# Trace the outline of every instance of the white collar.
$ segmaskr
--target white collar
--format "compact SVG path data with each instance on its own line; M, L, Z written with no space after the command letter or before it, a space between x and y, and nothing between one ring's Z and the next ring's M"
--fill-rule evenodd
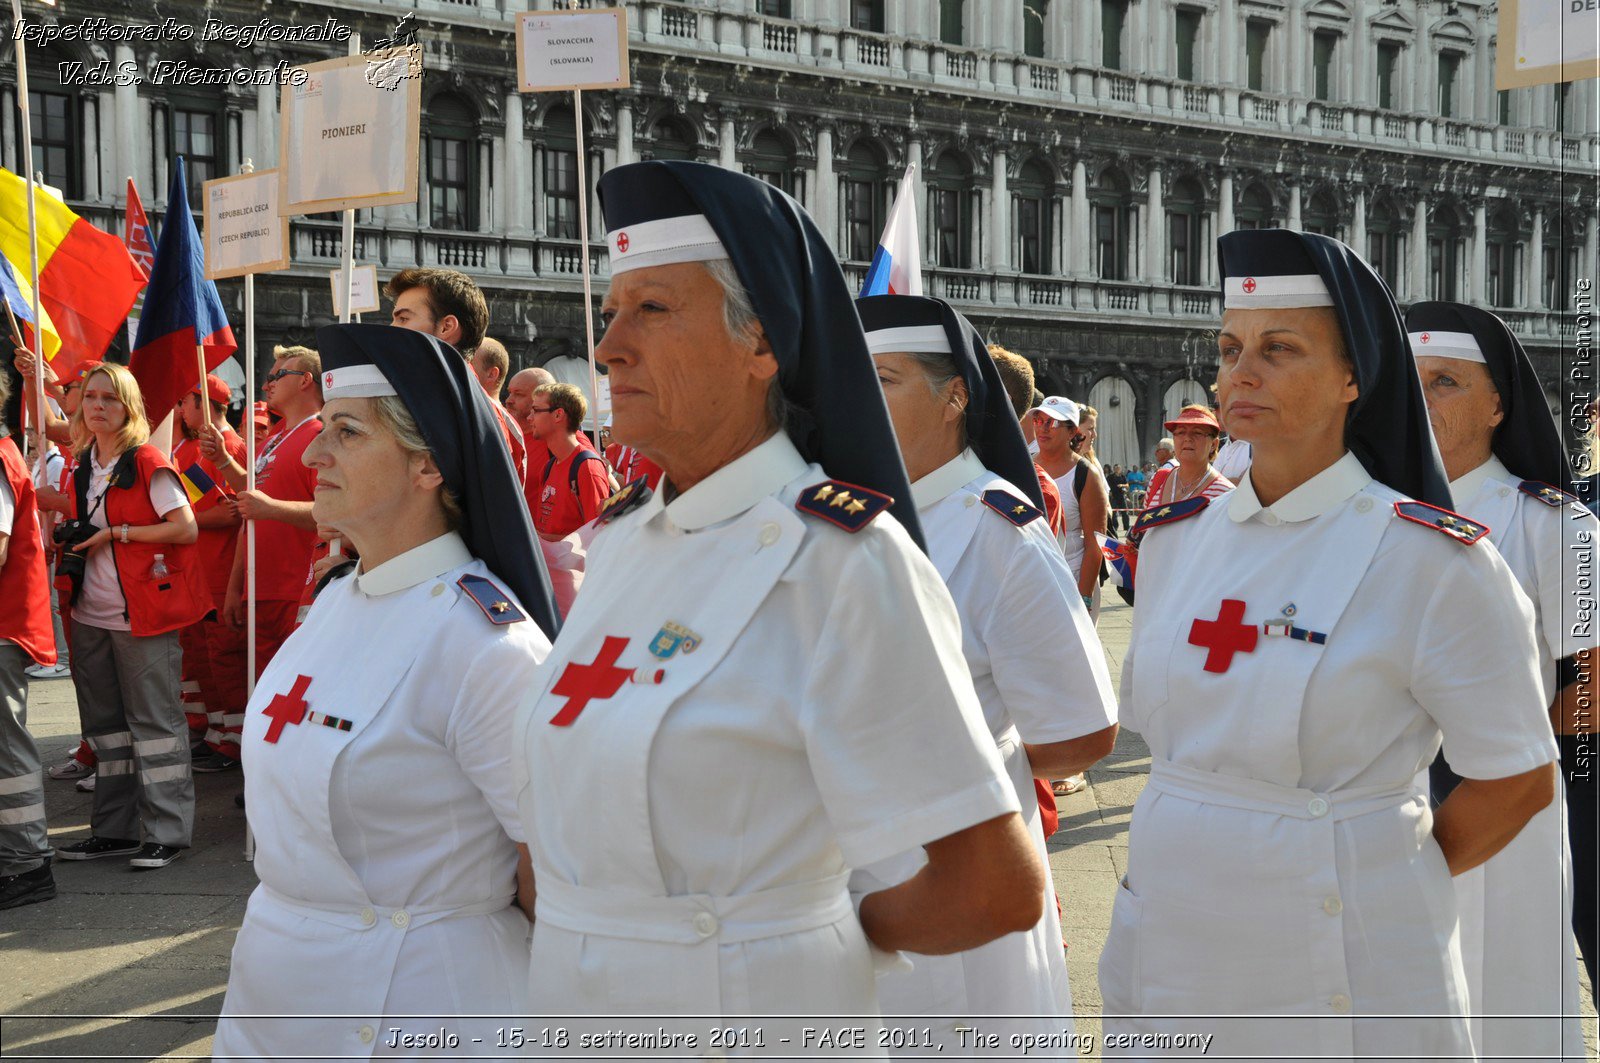
M785 432L780 430L758 446L721 468L669 502L664 502L664 510L671 523L681 530L696 531L731 518L749 509L762 499L772 495L804 472L808 465Z
M1471 503L1485 483L1491 479L1516 482L1516 479L1497 457L1491 454L1489 459L1457 479L1450 482L1450 491L1454 507L1458 509Z
M921 511L946 498L954 491L976 479L986 471L982 463L971 449L967 447L955 458L911 484L913 502L916 508Z
M1251 472L1247 472L1229 499L1228 516L1236 523L1242 523L1261 513L1268 514L1275 519L1266 523L1304 521L1322 515L1355 495L1372 482L1372 478L1357 457L1347 451L1338 461L1290 491L1271 506L1263 506L1254 490Z
M358 573L355 584L367 596L376 597L411 588L468 563L474 558L459 533L452 531L404 552L368 571Z

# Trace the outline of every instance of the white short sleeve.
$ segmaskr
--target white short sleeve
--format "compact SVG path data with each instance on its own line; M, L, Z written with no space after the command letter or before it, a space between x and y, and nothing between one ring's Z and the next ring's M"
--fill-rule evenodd
M1533 607L1501 556L1486 542L1456 549L1457 557L1446 567L1425 610L1417 636L1411 688L1418 703L1435 720L1443 734L1445 758L1459 775L1475 779L1497 779L1526 772L1557 759L1558 753L1548 720L1535 641Z
M1594 604L1596 544L1600 537L1600 524L1592 513L1580 505L1569 505L1548 513L1538 513L1538 517L1556 517L1536 521L1539 531L1534 541L1538 603L1544 641L1557 659L1600 646Z
M466 679L451 711L445 734L446 743L467 776L481 792L507 834L517 843L526 842L526 833L517 806L519 783L513 761L522 759L515 755L514 728L518 704L535 679L538 666L550 648L531 620L512 626L534 628L533 632L507 631L489 641L466 670Z
M9 483L4 477L0 477L0 534L10 535L14 526L15 516L15 499Z
M810 668L799 719L816 785L846 861L857 868L917 847L1020 808L985 723L962 655L959 623L954 604L931 564L903 536L870 533L848 556ZM847 593L851 587L872 587L875 601L863 601Z
M161 468L155 471L148 488L150 502L159 516L165 517L169 512L188 505L189 501L176 473L170 469Z

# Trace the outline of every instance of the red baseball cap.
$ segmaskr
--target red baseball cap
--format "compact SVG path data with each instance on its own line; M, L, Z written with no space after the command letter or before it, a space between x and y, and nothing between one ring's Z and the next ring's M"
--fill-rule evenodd
M211 402L226 405L231 403L232 394L231 389L217 374L206 374L206 392ZM198 384L191 393L200 394L200 388Z
M258 401L253 404L252 411L252 417L255 423L260 426L265 427L269 426L271 422L271 417L266 401Z

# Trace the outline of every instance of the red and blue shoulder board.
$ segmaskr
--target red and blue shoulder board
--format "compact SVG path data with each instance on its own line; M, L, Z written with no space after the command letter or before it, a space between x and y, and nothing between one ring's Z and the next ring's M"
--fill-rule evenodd
M605 500L601 505L596 518L597 524L602 525L642 505L651 498L652 492L645 477L642 476L634 480Z
M1199 513L1209 505L1210 499L1204 496L1198 496L1173 503L1150 506L1142 511L1135 520L1127 536L1128 541L1136 545L1145 533L1154 528L1186 519Z
M1004 489L993 489L984 492L981 498L984 504L1018 527L1025 526L1043 515L1040 511Z
M1571 504L1577 504L1580 500L1576 497L1553 486L1539 481L1525 480L1519 484L1519 489L1524 493L1552 507L1557 508Z
M878 515L893 504L893 499L885 494L838 480L829 480L804 488L795 504L800 511L822 519L852 533L866 526Z
M457 582L458 587L476 604L491 623L500 626L523 621L528 618L515 603L511 596L490 580L480 576L468 574L461 577Z
M1446 509L1418 501L1398 501L1393 504L1397 515L1404 519L1443 533L1458 542L1469 545L1482 539L1490 533L1489 526L1469 519Z

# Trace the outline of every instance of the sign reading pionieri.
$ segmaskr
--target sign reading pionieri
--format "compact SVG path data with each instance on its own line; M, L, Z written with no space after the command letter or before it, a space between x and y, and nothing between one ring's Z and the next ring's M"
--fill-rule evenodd
M348 56L295 68L308 74L302 83L283 85L281 103L282 158L280 199L282 213L292 215L414 202L417 196L421 103L421 65L419 48L402 48L381 54Z
M289 268L290 256L288 227L279 210L280 174L275 169L204 181L202 194L204 229L205 276L212 280Z
M516 49L519 92L616 89L629 87L626 12L621 7L589 10L527 12L516 16Z

